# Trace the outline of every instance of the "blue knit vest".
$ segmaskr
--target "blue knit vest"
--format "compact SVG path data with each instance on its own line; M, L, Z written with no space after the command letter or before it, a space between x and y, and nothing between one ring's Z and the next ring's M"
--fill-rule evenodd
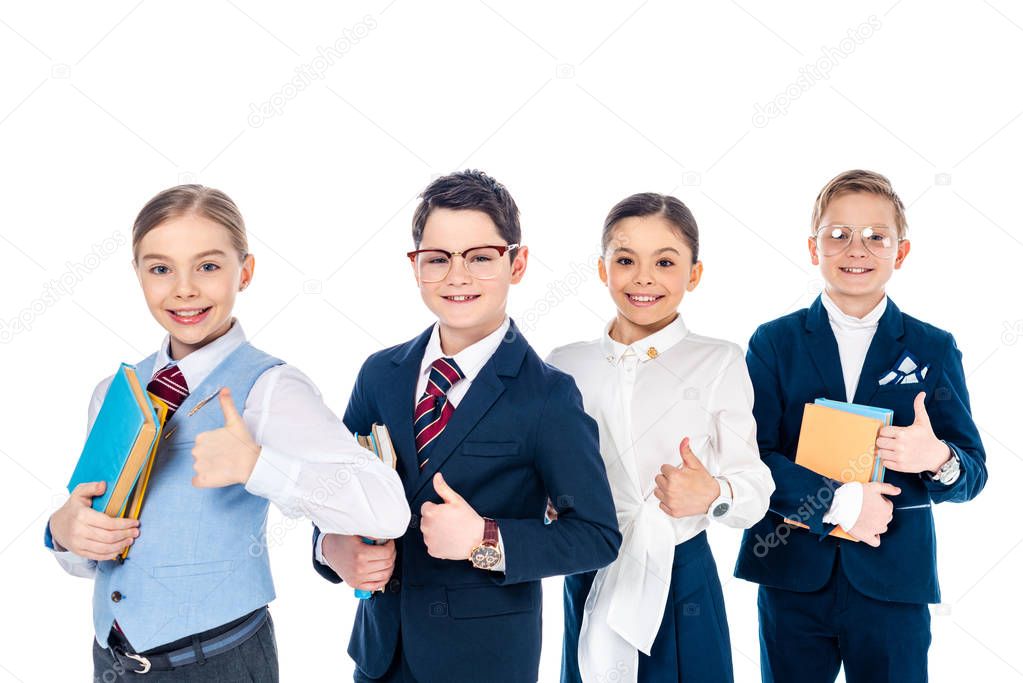
M113 561L98 562L93 601L93 618L98 642L103 648L115 619L134 649L140 652L226 623L271 602L275 596L265 541L268 500L248 493L242 485L205 489L196 488L190 483L194 474L192 451L197 434L224 426L224 416L216 396L190 416L195 405L227 386L240 413L253 385L265 371L284 362L258 350L245 341L228 356L189 395L164 428L140 518L140 533L123 564ZM152 376L155 353L136 365L139 378L145 382Z

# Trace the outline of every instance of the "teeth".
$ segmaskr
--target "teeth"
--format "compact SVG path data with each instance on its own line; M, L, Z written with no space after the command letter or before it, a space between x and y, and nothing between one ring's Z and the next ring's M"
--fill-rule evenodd
M868 271L868 269L862 268L844 268L843 270L850 273L854 273L858 274L860 273L864 273Z
M446 298L455 301L465 301L470 300L476 298L476 295L458 295L454 296L450 296Z
M630 295L630 298L635 301L642 302L650 302L655 301L658 297L654 296L640 295Z
M208 309L191 309L189 310L185 310L173 311L176 316L181 317L192 317L197 315Z

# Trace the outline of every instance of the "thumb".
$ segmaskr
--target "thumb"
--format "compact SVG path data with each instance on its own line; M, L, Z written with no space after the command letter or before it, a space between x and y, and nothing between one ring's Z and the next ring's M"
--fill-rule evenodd
M219 393L219 400L225 420L225 426L229 427L241 422L242 419L235 405L229 388L223 387Z
M923 424L928 425L930 424L929 417L926 410L925 403L926 392L919 392L915 398L914 403L914 412L915 416L914 420L914 424Z
M106 481L99 481L97 482L88 482L82 483L76 486L71 495L74 497L83 498L88 500L96 496L100 496L104 493L106 486Z
M682 460L685 467L691 469L703 469L703 464L691 450L689 437L685 437L680 444L679 449Z
M434 476L433 483L435 490L444 502L449 504L463 502L461 496L450 487L444 479L442 474L438 471Z

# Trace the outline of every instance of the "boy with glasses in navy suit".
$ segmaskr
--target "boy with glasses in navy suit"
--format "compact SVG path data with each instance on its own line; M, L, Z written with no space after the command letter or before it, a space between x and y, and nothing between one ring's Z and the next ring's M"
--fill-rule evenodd
M425 682L481 680L516 682L537 680L541 640L541 578L596 569L615 560L621 541L612 497L598 446L596 424L583 410L581 397L571 377L543 363L505 313L509 287L523 279L529 254L521 239L517 207L507 190L484 172L464 171L440 178L427 187L414 215L413 236L416 249L408 254L424 303L439 321L411 341L372 355L361 369L343 420L350 430L366 435L374 423L388 427L398 458L398 469L414 516L403 538L369 546L357 537L314 533L314 567L326 579L377 592L360 603L348 651L357 665L355 681ZM559 521L545 525L547 500L554 501Z
M910 253L904 206L886 178L874 172L855 170L839 174L817 196L808 243L810 257L826 282L825 290L810 307L759 326L749 342L747 361L755 393L754 411L761 457L771 470L776 486L766 517L744 534L735 575L758 583L762 674L765 682L832 683L843 664L848 683L926 682L930 626L928 603L940 602L932 503L969 501L981 492L987 478L984 449L972 417L960 352L951 334L902 313L886 295L884 286ZM794 463L804 405L822 397L894 410L893 426L882 427L875 445L886 472L883 482L842 484ZM828 534L836 525L859 541L840 540ZM809 530L785 524L784 518L801 520Z

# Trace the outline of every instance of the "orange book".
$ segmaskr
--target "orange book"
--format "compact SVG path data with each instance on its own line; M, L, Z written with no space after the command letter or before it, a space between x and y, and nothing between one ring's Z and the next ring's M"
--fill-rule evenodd
M866 483L883 477L883 468L878 467L876 443L880 429L886 421L819 404L807 404L804 410L795 462L817 473L843 483L856 482ZM831 536L854 541L858 541L837 526L830 532ZM786 518L784 522L805 528L806 524Z

